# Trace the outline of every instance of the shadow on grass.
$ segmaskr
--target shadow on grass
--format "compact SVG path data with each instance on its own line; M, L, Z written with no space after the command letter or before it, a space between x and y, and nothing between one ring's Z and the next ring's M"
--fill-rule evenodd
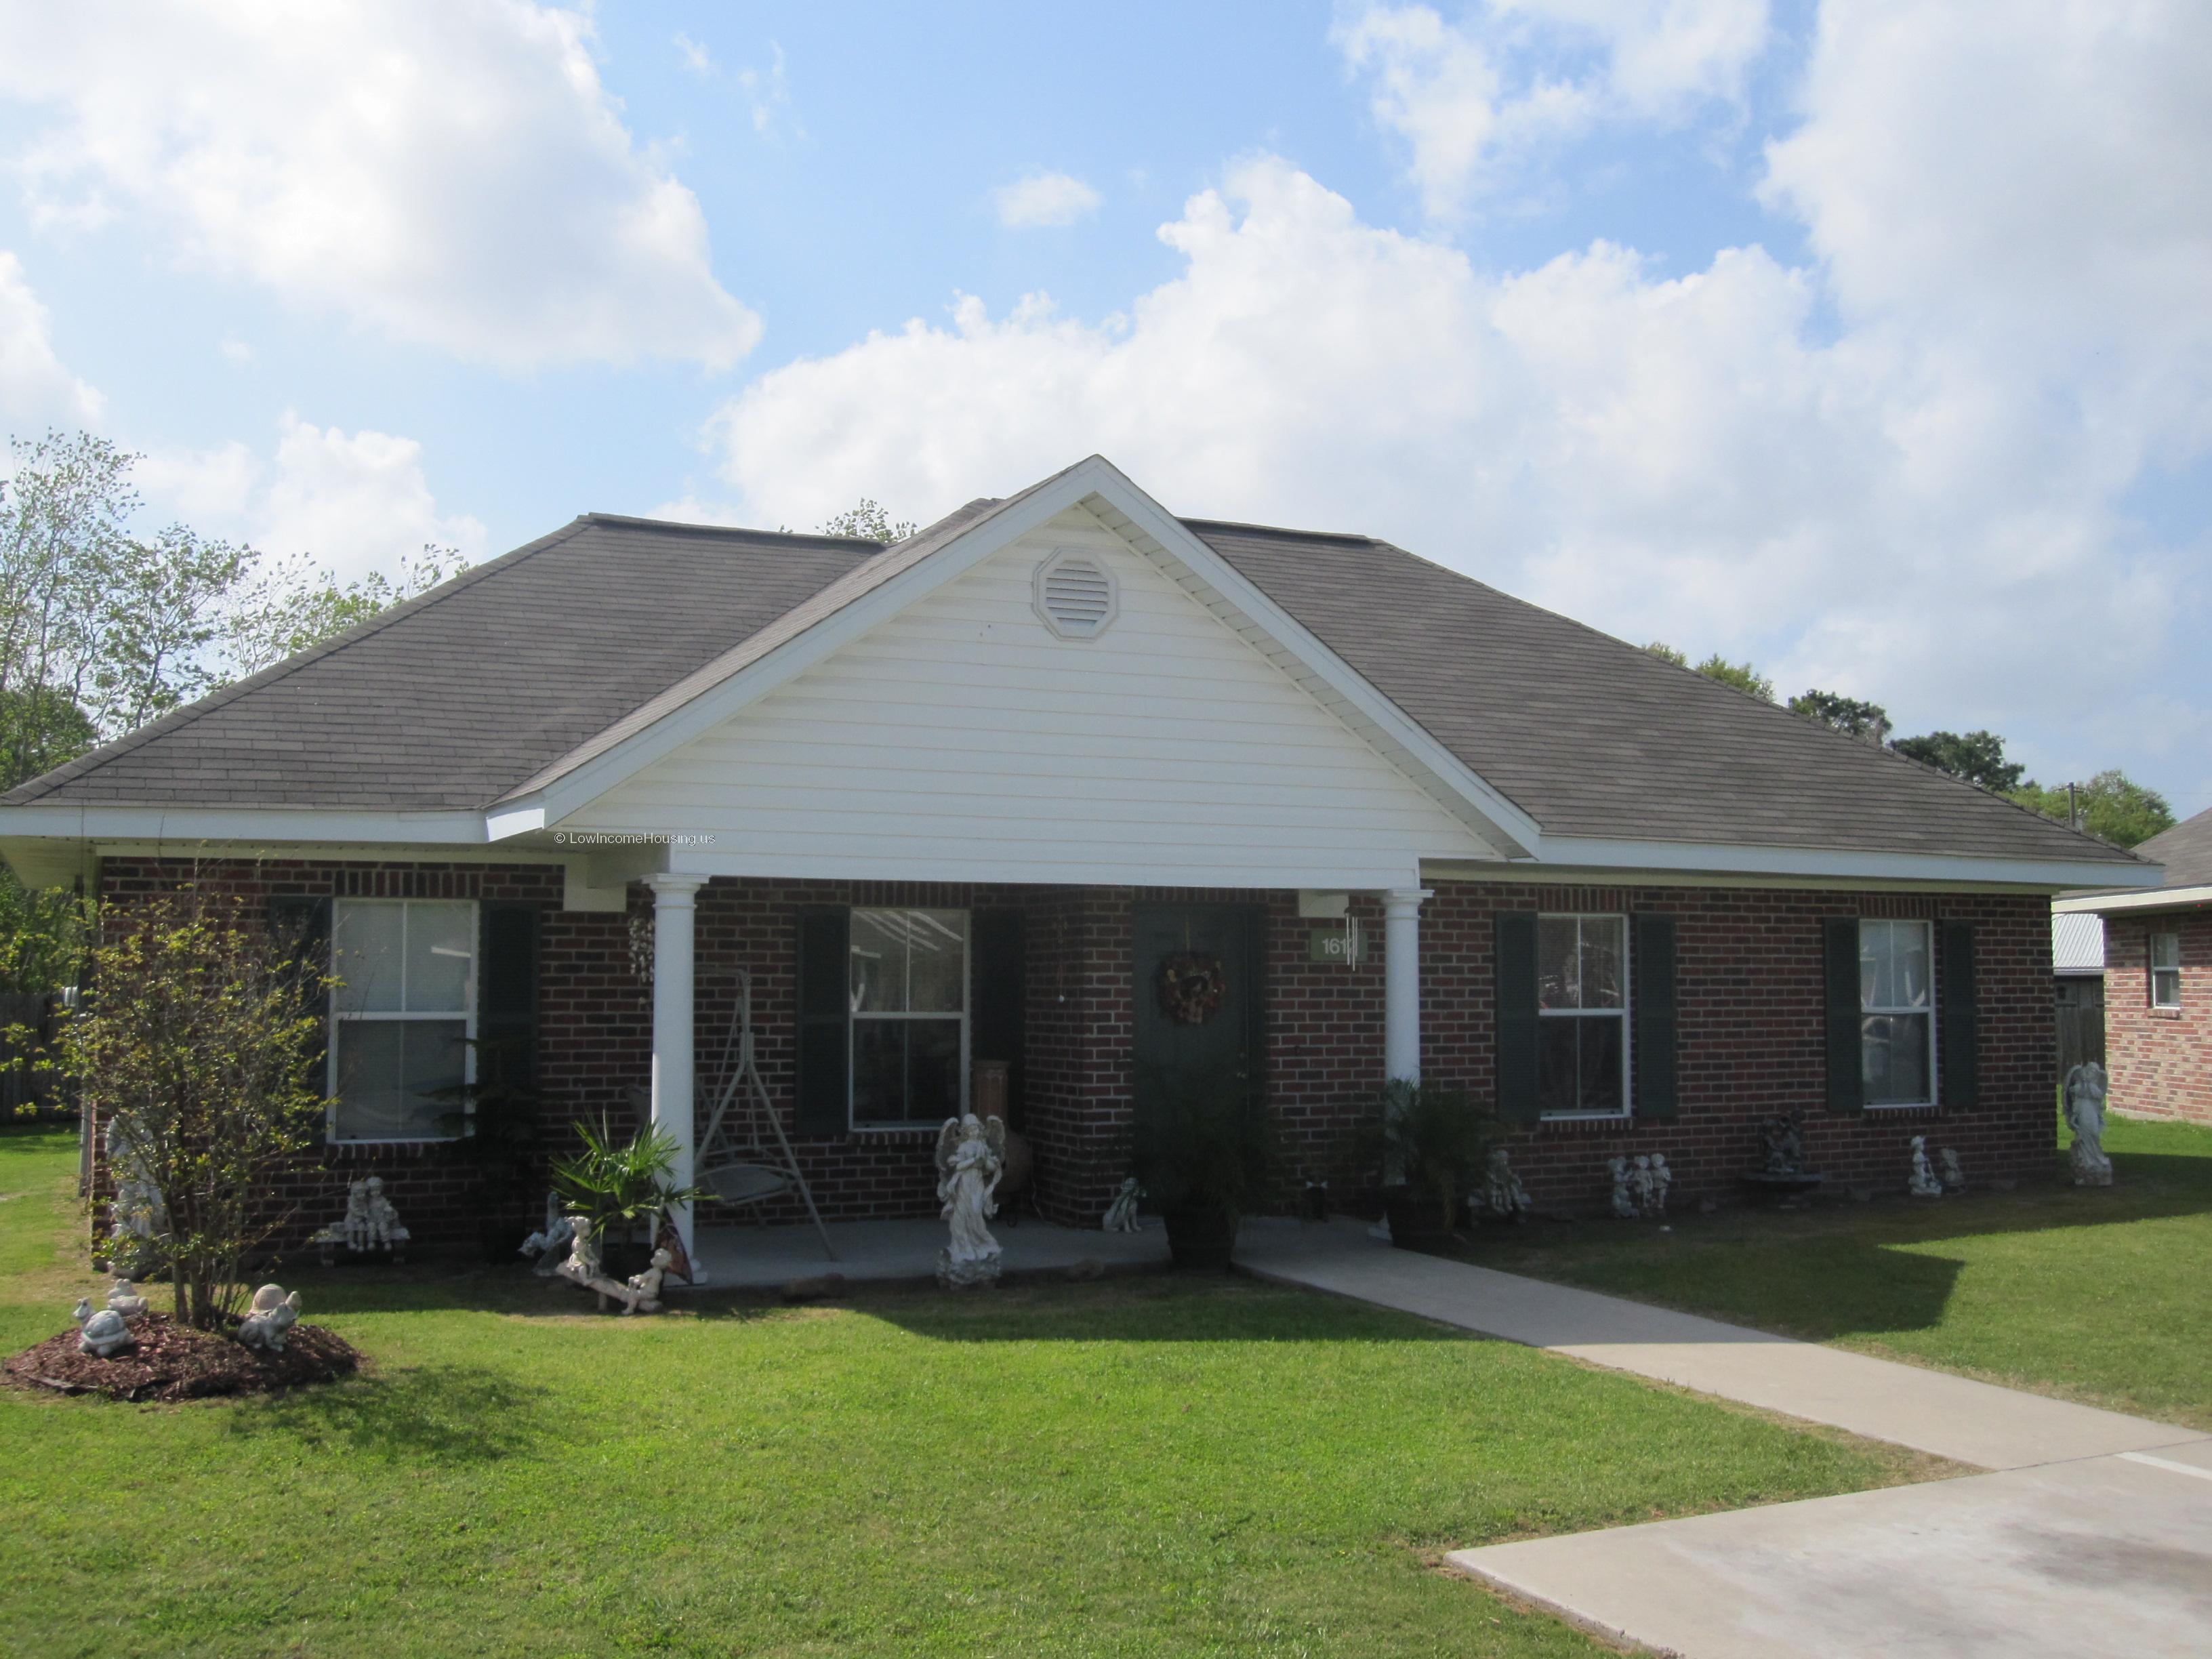
M225 1419L228 1433L248 1439L279 1436L312 1448L326 1444L396 1462L427 1462L457 1465L495 1462L542 1448L559 1430L551 1415L552 1391L548 1386L524 1383L493 1369L441 1363L362 1376L341 1383L289 1393L233 1413Z

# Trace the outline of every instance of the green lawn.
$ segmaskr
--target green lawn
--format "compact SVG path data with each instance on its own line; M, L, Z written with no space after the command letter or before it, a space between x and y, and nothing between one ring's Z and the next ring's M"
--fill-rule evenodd
M1553 1224L1482 1236L1474 1256L1498 1267L2210 1430L2212 1424L2212 1129L2112 1119L2106 1140L2116 1164L2116 1186L2102 1190L2051 1183L1922 1204L1900 1198L1860 1205L1830 1200L1806 1212L1675 1216L1667 1235L1642 1223Z
M1861 1488L1928 1472L1899 1453L1790 1427L1547 1356L1323 1297L1246 1282L1142 1279L969 1294L884 1292L836 1309L761 1310L714 1303L655 1321L578 1316L580 1297L519 1275L302 1274L310 1319L331 1324L374 1358L372 1375L284 1400L137 1407L0 1391L0 1504L9 1542L0 1652L47 1655L219 1655L986 1654L1596 1655L1595 1645L1553 1620L1518 1613L1434 1565L1446 1547ZM0 1134L0 1349L52 1334L89 1280L73 1243L73 1141L50 1133Z

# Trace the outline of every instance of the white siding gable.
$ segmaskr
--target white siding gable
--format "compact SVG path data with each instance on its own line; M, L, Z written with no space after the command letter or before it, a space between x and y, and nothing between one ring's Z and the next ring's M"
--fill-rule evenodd
M714 874L1266 887L1373 887L1415 882L1420 858L1495 856L1473 830L1117 535L1079 507L1010 545L588 805L560 827L708 837L683 847L679 866ZM1058 637L1032 602L1038 566L1064 548L1088 554L1109 572L1119 592L1113 621L1093 639Z

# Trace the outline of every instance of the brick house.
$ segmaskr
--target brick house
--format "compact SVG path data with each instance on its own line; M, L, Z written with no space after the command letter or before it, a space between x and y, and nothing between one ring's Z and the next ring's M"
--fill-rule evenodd
M1176 519L1097 457L1010 497L975 502L896 545L588 516L0 799L0 851L28 882L94 889L117 902L192 881L238 894L297 927L335 962L325 1148L300 1180L325 1205L351 1174L382 1171L420 1235L466 1231L471 1179L429 1090L465 1077L495 1038L556 1116L623 1112L635 1094L691 1157L740 1006L750 1006L759 1091L827 1216L931 1214L933 1131L1005 1069L1008 1116L1035 1147L1038 1203L1055 1220L1092 1225L1127 1169L1137 1101L1177 1073L1242 1077L1283 1127L1291 1177L1346 1182L1341 1152L1386 1078L1424 1076L1472 1087L1515 1123L1514 1159L1540 1203L1601 1204L1612 1153L1665 1152L1683 1198L1735 1194L1767 1115L1803 1112L1811 1164L1838 1179L1902 1183L1911 1133L1957 1146L1977 1178L2037 1174L2050 1163L2051 894L2156 879L2142 862L1893 755L1840 736L1375 539Z
M2056 915L2102 917L2104 941L2104 1033L2112 1109L2128 1115L2212 1123L2212 812L2207 811L2143 842L2136 849L2140 857L2164 866L2164 884L2153 889L2069 894L2053 903Z

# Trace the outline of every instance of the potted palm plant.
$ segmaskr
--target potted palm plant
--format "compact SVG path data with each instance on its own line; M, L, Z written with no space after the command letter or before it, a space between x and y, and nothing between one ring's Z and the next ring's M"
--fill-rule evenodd
M672 1184L678 1148L672 1139L647 1127L641 1128L626 1141L618 1140L603 1116L597 1127L582 1121L574 1126L581 1147L570 1157L553 1162L553 1187L570 1214L590 1222L593 1237L601 1242L603 1267L609 1276L620 1279L647 1267L660 1218L671 1206L710 1196L706 1188Z
M1273 1125L1251 1089L1240 1079L1205 1076L1182 1079L1152 1091L1154 1098L1139 1115L1136 1139L1137 1176L1163 1214L1172 1261L1177 1267L1222 1269L1230 1264L1242 1215L1266 1195L1273 1165Z
M1462 1089L1395 1079L1380 1092L1376 1127L1384 1174L1383 1200L1394 1243L1417 1249L1449 1242L1456 1236L1465 1204L1492 1147L1503 1138L1504 1127L1492 1110Z

